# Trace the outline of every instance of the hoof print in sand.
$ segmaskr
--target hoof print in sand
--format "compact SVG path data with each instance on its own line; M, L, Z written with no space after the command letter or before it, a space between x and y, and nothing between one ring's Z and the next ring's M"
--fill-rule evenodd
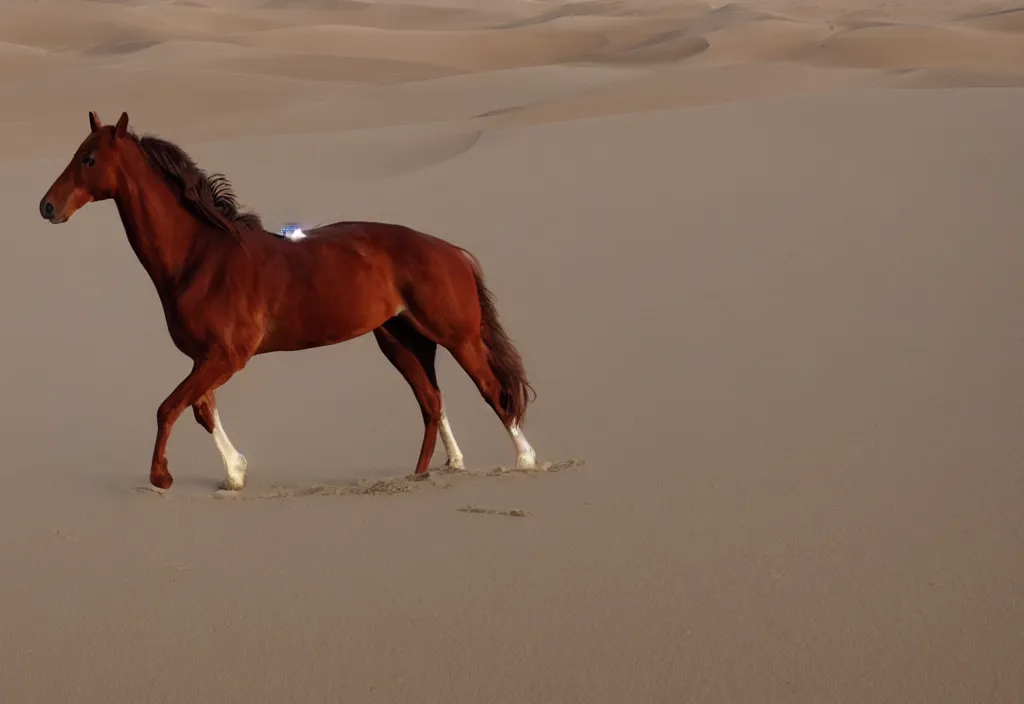
M579 459L572 459L556 462L546 462L530 468L526 468L510 467L501 465L493 467L482 473L488 476L496 476L508 474L521 474L550 473L557 472L580 467L585 464L585 460Z
M239 491L230 489L222 485L212 494L213 498L221 500L235 500L244 498L243 494Z
M221 488L214 492L191 498L206 500L258 500L361 495L391 495L407 493L424 489L447 489L453 486L451 478L455 475L473 477L502 476L508 474L527 474L556 472L579 467L584 464L584 460L572 459L556 462L548 462L534 468L526 469L500 466L489 469L467 470L444 468L437 468L421 475L410 474L405 476L373 480L363 479L348 484L320 484L272 486L255 491L241 491ZM501 512L485 510L469 512L491 513L521 517L529 514L524 511ZM135 491L163 496L165 491L154 488L141 487Z
M496 515L512 517L528 517L531 513L522 509L500 510L469 505L459 508L458 511L466 513L492 515Z

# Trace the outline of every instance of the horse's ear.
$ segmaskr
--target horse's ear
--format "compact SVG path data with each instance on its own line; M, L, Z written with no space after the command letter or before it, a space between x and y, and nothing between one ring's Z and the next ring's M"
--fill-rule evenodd
M89 121L91 132L95 133L102 128L102 124L96 112L90 111L89 114Z
M123 112L116 124L115 131L115 137L117 138L124 137L126 133L129 119L127 112Z

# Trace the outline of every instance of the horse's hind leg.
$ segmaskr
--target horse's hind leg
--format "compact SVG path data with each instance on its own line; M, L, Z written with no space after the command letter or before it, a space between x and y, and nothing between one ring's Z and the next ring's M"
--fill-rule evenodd
M247 462L245 457L235 449L222 426L216 406L214 393L210 391L203 395L192 407L196 422L212 435L216 446L220 454L226 471L225 488L238 491L244 487Z
M396 317L373 331L378 345L383 353L407 381L419 403L425 426L423 439L415 473L422 474L426 472L435 447L439 428L448 453L450 466L457 467L462 465L462 457L444 415L442 401L436 378L435 363L437 345L416 331L405 321Z
M416 330L411 321L405 318L396 318L383 325L401 345L413 351L421 361L421 365L426 373L431 387L437 391L441 404L439 427L440 436L447 456L446 467L453 469L464 469L464 457L453 434L444 406L444 402L437 383L435 366L436 344L428 337Z
M517 424L508 417L500 402L501 394L501 385L490 364L487 350L481 338L478 337L448 348L459 364L474 382L484 399L492 408L505 427L514 445L516 452L516 468L529 469L536 467L536 453Z
M463 455L455 439L448 420L442 398L442 406L440 422L440 435L448 458L446 466L452 469L463 469L465 468Z

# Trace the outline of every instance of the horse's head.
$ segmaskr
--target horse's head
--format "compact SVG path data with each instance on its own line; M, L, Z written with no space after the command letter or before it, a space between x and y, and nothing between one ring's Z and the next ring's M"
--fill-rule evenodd
M78 148L70 161L40 201L39 210L42 217L54 224L66 222L75 212L91 202L105 200L114 196L117 186L117 176L121 158L121 150L128 128L128 114L123 113L115 126L103 126L95 112L89 112L89 119L91 131Z

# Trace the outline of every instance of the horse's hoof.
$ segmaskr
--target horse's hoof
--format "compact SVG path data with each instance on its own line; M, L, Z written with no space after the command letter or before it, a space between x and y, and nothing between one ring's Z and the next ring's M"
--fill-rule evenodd
M536 454L533 452L529 452L518 455L516 459L516 469L534 469L537 467L536 460Z
M234 466L228 470L225 480L220 486L221 490L239 491L243 489L245 485L247 464L245 456L239 453Z
M169 474L160 474L156 475L150 475L150 481L151 485L159 489L164 490L170 489L173 483L173 477Z

